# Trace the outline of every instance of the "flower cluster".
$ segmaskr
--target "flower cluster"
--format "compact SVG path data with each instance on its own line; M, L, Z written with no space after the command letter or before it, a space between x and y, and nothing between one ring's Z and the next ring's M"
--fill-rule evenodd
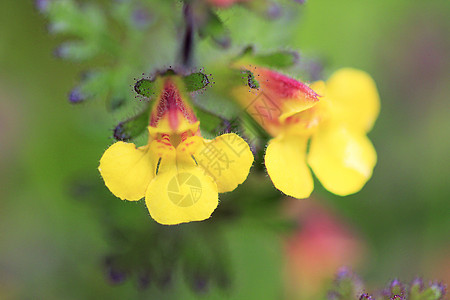
M251 77L250 92L247 86L236 86L233 92L236 99L272 137L268 143L265 158L267 171L276 188L295 198L307 198L313 190L313 181L309 166L328 190L340 196L358 192L371 176L376 160L376 152L365 134L371 129L379 111L379 99L374 82L367 73L353 69L340 69L325 82L315 82L310 86L267 68L247 65L243 67ZM150 109L148 128L149 137L147 145L137 148L133 144L120 141L112 145L104 154L100 162L99 170L107 186L113 194L122 199L135 201L145 197L147 206L152 217L161 224L173 224L203 220L209 217L218 204L217 194L233 190L246 179L254 158L247 143L236 134L230 133L208 140L201 137L200 124L190 104L185 81L174 72L170 70L147 82L156 92L145 94L154 98ZM142 80L136 88L145 95Z
M150 80L139 80L135 87L136 92L146 98L140 113L116 126L114 136L117 142L107 149L100 161L99 170L106 185L114 195L125 200L136 201L144 198L152 218L163 224L176 224L207 219L218 205L218 193L232 191L246 179L253 162L253 155L246 141L233 132L215 137L218 131L203 136L212 136L211 141L202 137L209 120L200 122L198 107L200 103L191 101L192 93L209 85L209 78L200 72L188 73L193 61L194 31L202 38L210 37L221 48L229 44L229 33L221 19L220 10L237 5L256 11L270 11L270 1L244 0L205 0L184 3L182 12L186 28L181 42L179 70L175 72L171 68L157 74ZM297 198L308 198L314 189L311 170L326 189L338 195L347 195L359 191L370 178L376 162L376 151L366 135L371 129L379 111L379 99L375 83L367 73L353 69L339 69L326 82L318 81L309 85L277 71L295 64L300 56L290 51L281 51L266 55L254 53L253 47L249 46L238 57L227 58L220 64L216 80L228 102L246 112L264 130L265 137L261 144L267 146L264 159L266 170L275 187L287 195ZM107 53L115 63L113 68L97 68L86 73L81 84L70 92L69 99L72 103L81 103L89 98L106 97L108 109L114 111L127 106L133 97L126 91L130 78L142 68L144 57L135 55L134 49L141 49L145 43L144 33L148 30L156 40L165 33L154 27L148 9L154 16L171 6L166 0L157 4L122 1L110 5L113 12L110 19L97 5L78 5L75 0L54 1L36 1L38 10L52 20L49 27L51 32L71 35L78 40L65 42L55 53L60 57L80 62ZM149 132L147 144L138 147L128 142L145 131ZM126 42L108 30L110 24L117 24L126 31ZM245 86L219 73L239 73L239 77L247 77ZM212 102L218 101L215 95L211 97Z
M184 91L182 79L169 72L157 78L155 84L158 88L151 111L148 128L149 137L147 145L136 148L135 144L118 141L106 150L100 161L99 170L107 186L113 194L124 200L137 201L144 197L151 216L159 223L169 225L208 219L218 204L218 193L231 191L246 179L253 160L253 156L247 143L234 133L219 136L212 140L202 138L199 127L200 123L188 102L188 96Z

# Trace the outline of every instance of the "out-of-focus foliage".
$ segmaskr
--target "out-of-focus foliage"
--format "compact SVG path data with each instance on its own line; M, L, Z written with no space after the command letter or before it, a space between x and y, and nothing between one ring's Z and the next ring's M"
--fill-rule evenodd
M346 300L348 299L373 300L377 299L382 300L440 300L445 298L447 292L444 284L436 282L430 282L426 284L424 282L421 278L415 278L410 284L405 284L394 278L386 288L371 293L363 292L366 289L360 278L349 270L344 268L339 271L334 280L332 289L328 292L327 299L330 300Z

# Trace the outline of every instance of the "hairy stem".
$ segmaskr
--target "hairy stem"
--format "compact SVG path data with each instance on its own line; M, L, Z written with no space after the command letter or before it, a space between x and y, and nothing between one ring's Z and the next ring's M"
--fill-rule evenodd
M192 12L192 8L189 3L185 3L183 8L183 12L185 23L185 30L182 43L181 50L181 62L184 67L190 67L192 63L193 52L194 36L194 20Z

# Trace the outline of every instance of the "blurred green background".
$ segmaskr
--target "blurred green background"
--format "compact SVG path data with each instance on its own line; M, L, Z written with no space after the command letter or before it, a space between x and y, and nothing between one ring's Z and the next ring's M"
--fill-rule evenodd
M450 92L450 2L443 0L427 1L393 0L308 0L301 8L300 17L294 21L281 18L270 21L242 8L234 8L226 12L234 45L254 43L261 50L296 49L325 63L325 77L338 67L355 67L369 72L377 82L383 110L370 136L378 152L378 161L373 177L361 192L344 198L331 195L318 184L311 200L297 200L304 203L317 201L335 212L358 236L365 249L364 259L356 266L356 270L370 287L380 286L396 277L408 281L417 275L449 282L450 272L450 158L450 121L448 100ZM102 102L93 101L85 105L69 105L67 95L79 79L79 73L89 67L87 63L77 64L55 58L51 53L63 39L49 35L46 29L47 20L36 11L33 1L2 0L0 4L0 299L122 299L145 298L151 295L158 299L186 299L199 297L183 283L175 284L165 291L153 286L141 292L131 280L115 287L105 279L102 261L111 246L97 212L88 202L75 200L71 192L71 183L80 177L102 183L96 169L103 151L112 143L111 130L119 121L118 117L107 113ZM240 221L223 228L232 267L233 287L224 294L213 289L201 297L243 299L281 299L284 294L284 266L283 235L246 221ZM123 202L118 205L137 207L145 213L145 205ZM253 178L246 185L257 186L259 181ZM168 43L177 36L167 36ZM103 194L115 201L105 190Z

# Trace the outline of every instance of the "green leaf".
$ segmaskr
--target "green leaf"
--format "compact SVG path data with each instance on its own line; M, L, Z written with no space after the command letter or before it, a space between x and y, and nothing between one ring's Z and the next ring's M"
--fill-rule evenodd
M435 286L431 286L423 291L420 295L420 298L418 299L425 300L437 300L442 299L443 295L442 290Z
M296 52L286 51L279 51L281 52L276 52L271 54L263 55L257 55L254 57L255 63L259 64L257 65L262 65L270 67L280 68L284 68L293 66L298 60L298 55Z
M60 0L58 1L51 1L47 10L46 10L52 23L50 27L53 33L60 33L71 34L85 38L98 36L99 32L104 31L106 27L106 23L105 18L101 10L97 7L93 5L86 5L82 7L78 6L73 0Z
M136 138L137 137L144 132L148 125L149 117L150 112L149 105L146 105L144 109L139 113L135 116L129 119L119 123L114 130L114 137L116 140L125 141Z
M204 88L210 83L208 78L207 75L200 72L196 72L198 73L193 73L189 75L183 77L183 80L187 91L190 92L197 91Z
M292 66L298 62L299 57L298 53L294 51L282 50L267 54L256 54L252 46L247 46L249 47L245 48L241 55L235 59L241 64L251 64L273 68L287 68Z
M107 108L110 111L114 111L123 106L126 102L126 98L114 95L114 96L109 97L106 102Z
M94 56L98 53L98 48L95 44L78 41L72 42L66 42L56 49L55 54L57 56L74 61L80 61L92 58Z
M143 78L136 82L134 89L138 94L148 98L151 98L157 91L157 85L155 81L153 80Z
M334 299L342 300L355 299L356 295L360 295L362 292L362 284L357 276L347 268L344 268L339 270L333 283L333 287L331 291L335 298Z
M212 10L206 11L207 19L204 24L201 25L199 29L199 35L203 38L210 37L218 44L224 47L228 47L230 43L230 36L229 32L218 15Z
M69 101L74 104L77 104L89 99L106 95L111 86L111 75L109 72L101 71L90 71L92 72L85 73L80 83L70 92L69 97Z
M95 96L104 94L110 89L111 85L111 73L106 71L96 71L87 74L85 79L83 79L81 83L81 87L82 91L89 95Z
M196 114L198 119L199 119L201 126L202 135L207 138L214 138L217 134L217 132L226 127L224 121L225 119L211 112L204 109L202 109L197 106L196 109Z

